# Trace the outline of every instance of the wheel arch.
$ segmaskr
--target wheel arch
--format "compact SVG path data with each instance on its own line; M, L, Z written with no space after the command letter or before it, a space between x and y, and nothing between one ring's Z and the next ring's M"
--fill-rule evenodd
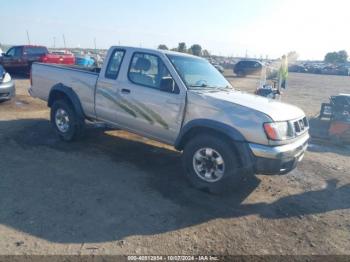
M175 143L174 147L179 151L183 150L185 145L191 138L200 134L209 134L223 138L228 141L235 151L236 151L241 167L251 168L253 162L252 159L252 154L245 138L238 130L233 127L229 126L225 124L214 120L201 119L191 121L184 126L181 131Z
M77 115L81 118L85 118L85 115L79 98L72 88L66 86L60 83L61 84L57 84L51 88L48 100L48 107L51 107L56 100L61 99L66 99L73 107Z

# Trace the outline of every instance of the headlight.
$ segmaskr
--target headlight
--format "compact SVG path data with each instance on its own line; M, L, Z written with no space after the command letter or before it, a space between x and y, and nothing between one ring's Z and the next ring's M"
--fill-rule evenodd
M11 77L10 74L7 73L6 72L2 81L4 83L11 81Z
M290 122L275 122L271 123L264 123L264 129L266 134L269 139L274 140L286 140L294 137L294 130L290 124L288 123Z

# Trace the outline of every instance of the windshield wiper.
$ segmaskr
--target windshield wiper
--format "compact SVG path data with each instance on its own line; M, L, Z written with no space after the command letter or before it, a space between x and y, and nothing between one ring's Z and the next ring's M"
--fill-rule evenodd
M202 88L210 87L208 85L204 84L200 85L191 85L188 87L195 87L193 88L204 87Z
M203 84L204 85L191 85L188 87L198 88L202 88L216 90L221 90L234 89L229 86L221 87L223 86L219 87L221 86L211 86Z
M224 87L217 87L217 88L222 90L223 88L224 90L231 89L235 89L231 86L226 86Z

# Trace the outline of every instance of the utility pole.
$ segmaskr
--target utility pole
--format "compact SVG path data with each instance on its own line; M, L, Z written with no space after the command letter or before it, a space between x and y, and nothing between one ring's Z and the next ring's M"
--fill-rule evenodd
M55 50L56 44L56 37L53 37L53 47Z
M96 38L94 38L94 44L95 54L97 54L96 40Z
M29 46L30 44L30 39L28 30L26 30L27 38Z
M65 50L68 51L65 49L67 49L66 45L66 41L64 33L63 36L63 41Z

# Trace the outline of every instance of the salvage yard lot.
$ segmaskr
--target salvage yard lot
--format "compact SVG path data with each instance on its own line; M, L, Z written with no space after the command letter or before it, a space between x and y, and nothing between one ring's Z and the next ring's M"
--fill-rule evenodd
M182 173L180 154L166 146L122 131L107 130L90 125L83 140L70 144L62 142L56 137L48 122L49 112L45 103L28 96L29 79L16 79L17 97L12 101L0 104L0 254L314 254L350 254L350 148L336 147L328 143L312 142L303 161L296 170L286 176L258 176L248 179L229 196L223 197L209 195L193 189L189 186ZM289 88L285 91L282 100L299 106L311 117L317 114L322 102L327 102L329 96L340 93L350 93L350 77L303 74L290 74ZM253 92L258 80L253 78L236 78L227 72L228 78L237 89Z

